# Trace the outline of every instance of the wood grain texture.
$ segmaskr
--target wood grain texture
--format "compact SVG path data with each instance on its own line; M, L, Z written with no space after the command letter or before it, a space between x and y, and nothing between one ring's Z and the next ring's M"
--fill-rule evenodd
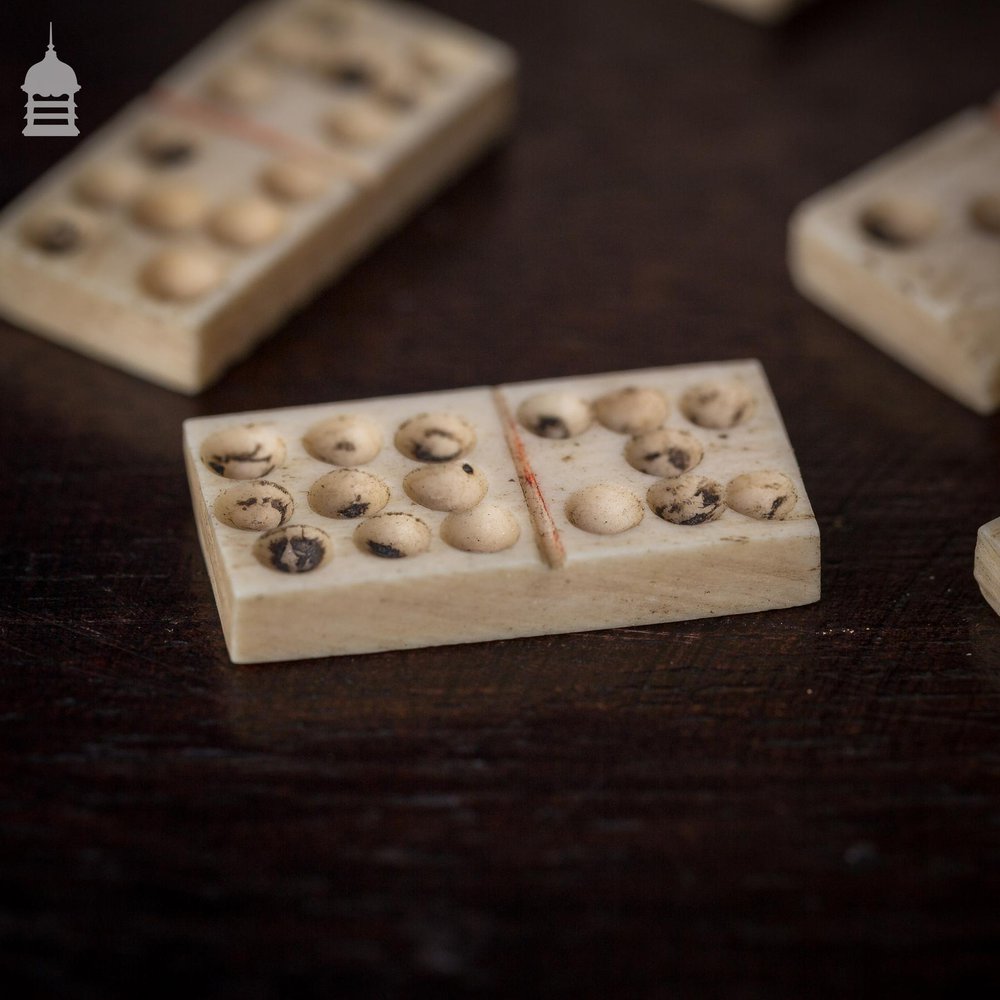
M793 292L783 259L786 219L800 200L995 89L1000 8L971 0L828 0L769 33L688 1L546 2L527 15L502 0L439 0L441 10L512 43L524 58L524 107L516 140L449 191L198 401L177 397L13 329L3 328L2 765L0 769L0 964L21 995L93 998L148 992L150 977L198 996L829 996L956 995L997 979L1000 689L1000 623L971 576L977 528L998 513L1000 425L945 398ZM252 669L228 664L184 486L180 421L200 414L751 355L764 361L824 535L824 599L816 606L746 617ZM236 6L216 0L171 15L172 5L154 0L140 6L52 4L60 55L76 69L84 136ZM9 198L63 152L59 141L22 138L19 85L43 14L18 4L1 39L0 120L9 124L1 194ZM335 308L351 335L334 338L328 319Z

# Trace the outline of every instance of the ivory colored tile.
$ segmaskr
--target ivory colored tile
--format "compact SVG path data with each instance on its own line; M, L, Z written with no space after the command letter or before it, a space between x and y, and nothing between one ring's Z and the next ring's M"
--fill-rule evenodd
M793 279L801 292L935 386L982 415L1000 408L1000 122L996 110L972 109L961 114L802 204L791 219L789 259Z
M701 0L701 2L722 8L750 20L765 23L771 23L779 21L787 17L793 10L811 0Z
M975 577L987 602L1000 614L1000 517L982 526L979 531L975 555Z
M278 0L244 10L6 209L0 219L0 311L15 322L68 346L179 391L195 393L216 379L321 286L347 267L508 129L514 106L515 60L503 45L427 11L379 0Z
M629 372L192 419L185 423L185 454L198 527L231 657L237 662L271 661L653 623L795 606L819 599L819 531L776 406L759 363L734 362Z

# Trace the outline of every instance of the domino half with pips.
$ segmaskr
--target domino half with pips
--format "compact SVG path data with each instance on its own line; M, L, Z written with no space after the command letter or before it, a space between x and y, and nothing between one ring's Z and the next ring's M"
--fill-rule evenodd
M235 662L273 661L654 623L796 606L819 599L820 557L818 528L775 402L758 362L747 361L654 369L192 419L184 425L184 450L198 528L230 655Z
M970 109L800 205L790 223L789 259L792 276L800 291L935 386L982 415L1000 408L1000 109Z
M427 11L383 0L280 0L250 7L224 26L158 83L9 206L0 217L0 312L29 329L163 385L189 393L202 390L328 280L339 273L509 128L514 108L515 61L506 46Z

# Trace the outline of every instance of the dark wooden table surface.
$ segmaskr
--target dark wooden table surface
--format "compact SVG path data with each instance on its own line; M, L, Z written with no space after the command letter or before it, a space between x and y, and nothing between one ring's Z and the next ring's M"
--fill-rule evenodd
M523 114L516 134L210 391L187 400L5 326L0 328L3 441L2 664L0 668L0 971L7 996L144 997L167 985L200 997L692 996L771 997L950 994L1000 972L1000 625L971 578L976 528L1000 513L1000 420L977 417L924 384L794 294L783 261L784 222L798 200L997 87L1000 4L971 0L826 0L780 29L762 30L687 0L565 1L531 4L435 0L436 6L510 41L523 57ZM192 518L178 443L186 416L558 375L748 356L763 359L783 410L822 529L824 599L815 606L745 617L251 668L229 664ZM61 156L72 142L21 137L20 75L41 54L50 9L59 50L81 77L80 122L85 135L234 9L235 2L63 3L9 6L1 38L4 199Z

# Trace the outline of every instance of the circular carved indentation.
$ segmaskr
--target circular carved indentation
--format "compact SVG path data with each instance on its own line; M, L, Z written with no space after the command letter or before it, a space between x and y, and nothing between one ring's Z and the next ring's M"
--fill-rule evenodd
M544 438L565 439L579 435L591 426L593 415L591 407L586 401L571 393L562 391L552 391L543 393L530 397L519 406L517 416L522 425L535 434Z
M425 466L411 471L404 479L403 486L408 496L416 502L430 509L450 512L465 511L477 505L487 493L488 485L485 475L468 462L458 462Z
M354 534L356 544L364 551L382 558L400 558L416 556L424 552L429 548L431 540L431 531L422 520L412 515L398 512L377 515L360 524Z
M752 518L766 520L783 520L791 514L797 502L797 493L790 479L780 472L761 471L739 475L729 482L726 492L726 501L729 507L741 514Z
M325 129L329 138L337 144L362 147L374 145L386 135L391 125L390 117L374 105L352 105L338 108L325 119Z
M1000 192L994 192L979 196L969 204L968 213L973 225L984 233L994 236L1000 236Z
M354 519L375 514L384 508L390 497L389 487L380 478L366 471L355 469L338 469L325 474L315 481L308 493L309 504L316 513L329 518Z
M916 199L898 196L883 199L864 208L858 219L858 223L864 234L873 241L888 248L901 249L916 245L929 237L938 226L938 213L931 205Z
M321 566L330 558L332 547L330 537L319 528L303 525L289 525L264 533L254 545L254 555L264 566L281 572L297 574L313 571Z
M678 478L661 480L649 488L646 501L657 516L672 523L689 526L699 525L716 519L725 511L722 487L712 479L696 475L685 475Z
M90 205L100 208L110 208L125 204L132 200L141 188L144 178L143 172L132 163L112 160L93 164L83 170L75 183L74 190L79 197Z
M214 504L215 515L222 522L238 529L261 532L279 527L287 522L294 510L293 498L287 490L277 484L264 480L258 480L235 486L221 493Z
M311 427L303 437L303 446L312 457L327 463L340 466L354 466L366 464L377 456L382 446L381 434L376 424L366 417L346 414L331 417Z
M278 235L284 225L284 213L270 201L258 195L250 194L235 197L219 206L212 214L208 223L210 233L221 241L236 248L249 248L265 243Z
M398 114L411 111L421 102L423 89L416 75L411 71L401 70L398 63L392 69L382 73L377 88L376 96L383 106Z
M411 54L412 65L424 76L431 80L443 80L453 73L461 63L461 58L456 55L455 51L444 43L436 42L424 42L414 47Z
M181 125L164 122L158 122L144 129L138 138L138 149L147 163L156 168L170 168L183 166L194 159L198 151L199 141L193 132Z
M632 467L647 474L662 478L676 477L691 470L699 464L703 457L703 446L690 432L669 428L662 428L633 437L625 447L625 458Z
M475 446L476 438L472 427L462 417L446 412L420 414L404 422L395 433L395 445L402 454L417 461L440 463L453 461L466 455Z
M272 427L251 424L226 428L213 433L203 442L200 453L203 461L215 473L226 478L240 480L257 479L266 475L285 461L286 452L283 440Z
M354 92L369 90L375 86L378 76L378 71L370 60L361 55L355 55L345 54L340 56L331 62L325 69L325 76L339 89Z
M94 227L92 222L81 212L67 206L59 208L52 208L41 212L31 217L24 226L23 233L25 239L37 249L47 254L60 256L68 255L83 249L93 234Z
M134 204L133 217L139 223L157 232L168 233L178 233L192 228L201 222L206 208L205 198L199 188L186 184L164 184L141 194Z
M221 283L225 275L225 266L218 256L205 249L197 247L173 247L162 251L150 259L141 271L140 280L147 291L158 298L168 300L189 301L206 294Z
M720 380L700 383L688 389L681 399L680 408L685 417L698 426L710 429L728 429L746 420L753 411L754 398L745 384L737 380Z
M644 513L642 501L626 488L614 483L599 483L577 491L568 501L566 510L567 516L572 524L585 531L598 534L617 534L633 528L641 522Z
M604 395L597 400L594 407L598 421L608 429L618 433L634 435L653 430L661 426L668 413L668 404L662 393L655 389L629 386Z
M330 182L330 177L318 163L305 159L287 159L274 162L264 169L260 177L261 183L268 194L281 200L291 202L306 201L317 197L326 190Z
M206 88L209 96L226 103L244 106L258 104L267 98L272 90L274 81L271 72L263 67L249 62L245 62L226 67L207 81Z
M520 535L520 528L514 516L507 508L492 504L481 504L470 510L449 514L441 525L441 536L448 545L463 551L482 553L502 551L514 545Z

